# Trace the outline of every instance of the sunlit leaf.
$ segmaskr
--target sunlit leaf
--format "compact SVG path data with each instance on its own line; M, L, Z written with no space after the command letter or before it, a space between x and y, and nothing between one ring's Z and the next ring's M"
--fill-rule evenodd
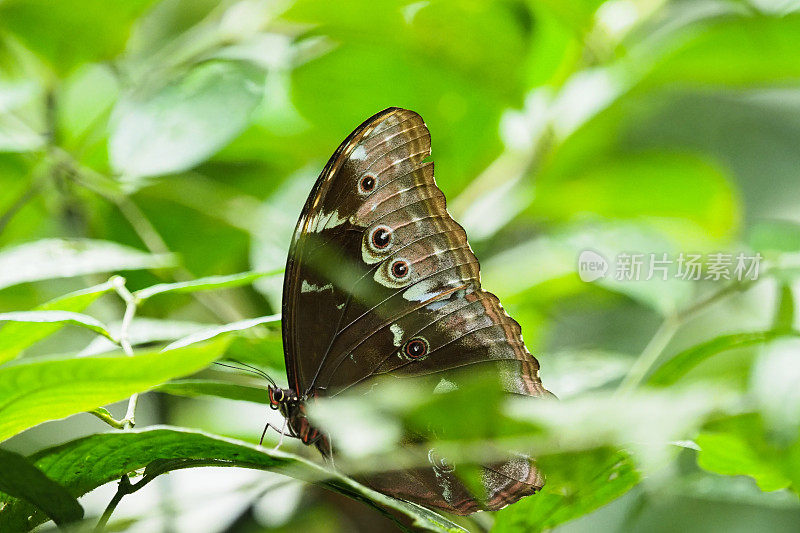
M758 415L745 415L718 421L694 439L700 449L697 456L698 465L707 470L724 475L745 475L753 477L763 491L772 491L787 487L791 483L785 466L780 448L766 439L765 427Z
M174 257L170 255L156 255L147 253L113 242L85 239L78 240L45 239L0 250L0 289L21 283L96 273L130 270L164 268L174 265Z
M2 493L23 500L28 504L32 504L56 523L61 526L79 520L83 517L83 509L76 499L62 486L49 478L22 456L16 453L0 449L0 499L7 499ZM0 514L2 514L2 507L0 507Z
M12 363L0 368L0 441L47 420L57 419L121 400L134 393L141 392L170 379L190 374L203 368L221 355L226 343L221 341L167 351L153 351L141 352L133 357L106 357L98 356L79 358L67 356L36 358Z
M224 333L244 330L264 324L275 323L280 321L280 315L270 315L251 319L247 319L231 323L202 330L176 341L167 346L164 350L170 350L187 346L213 338Z
M698 456L698 464L707 470L726 475L749 475L755 478L760 488L766 491L778 490L786 487L791 483L782 473L769 465L766 457L760 457L757 451L750 448L747 443L736 435L705 433L698 436L695 440L702 451Z
M134 294L139 300L145 300L159 294L172 292L179 293L186 293L236 287L249 284L256 280L274 274L271 272L246 272L229 275L212 276L189 281L159 284L136 291Z
M18 356L23 350L60 329L63 324L56 322L44 322L36 323L15 322L7 324L0 329L0 364ZM84 309L102 295L114 289L109 282L97 286L77 291L57 298L39 306L34 310L41 311L51 311L56 310L76 313Z
M108 331L106 326L93 317L84 314L67 311L45 310L39 311L25 311L4 313L0 313L0 322L4 321L24 323L54 324L61 325L72 325L86 328L111 340L115 339ZM36 336L46 336L52 328L48 328L44 331L35 332Z
M123 175L124 180L134 181L139 178L167 174L188 169L209 158L245 128L251 113L263 96L263 73L244 63L216 61L204 63L193 68L182 78L154 93L147 91L124 96L114 109L109 144L109 153L112 166Z
M269 450L239 441L179 428L156 428L91 435L33 455L28 459L53 480L63 483L73 496L80 496L99 486L139 469L146 468L144 476L157 475L174 469L204 466L235 466L273 471L306 481L318 483L330 489L371 505L384 512L395 511L407 516L420 530L438 532L463 532L464 530L438 514L416 505L400 501L375 492L338 473L328 470L308 460L284 452ZM44 522L46 518L28 503L10 499L0 513L0 529L19 530ZM95 465L84 469L82 465ZM34 516L29 523L28 516Z

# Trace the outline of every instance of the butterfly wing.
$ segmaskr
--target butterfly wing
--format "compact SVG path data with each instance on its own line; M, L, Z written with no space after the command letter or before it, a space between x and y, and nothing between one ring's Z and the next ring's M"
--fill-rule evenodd
M494 295L481 289L479 267L462 228L448 214L444 195L435 183L430 155L430 135L421 117L412 111L391 107L365 121L340 145L323 170L301 214L289 254L283 293L283 335L289 382L300 396L334 395L381 374L405 377L442 373L466 366L490 365L501 375L507 392L536 396L546 394L538 375L538 363L523 344L519 324L508 316ZM478 505L456 478L429 468L384 476L371 484L390 494L461 513ZM541 478L535 469L512 468L511 462L486 468L484 479L488 497L480 506L493 510L540 488ZM436 505L431 492L447 504Z

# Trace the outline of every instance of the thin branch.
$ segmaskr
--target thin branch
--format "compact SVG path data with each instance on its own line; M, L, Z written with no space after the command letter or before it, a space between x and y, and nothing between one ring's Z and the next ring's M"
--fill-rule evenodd
M666 317L662 323L623 379L617 389L618 394L628 393L638 387L658 361L669 343L682 325L690 318L721 300L731 295L749 288L758 280L748 280L732 282L719 290L710 294L689 306Z
M139 207L127 196L118 190L114 190L103 185L108 182L109 178L91 169L82 166L72 158L69 153L62 150L57 152L59 157L68 161L70 170L70 176L80 185L115 204L147 249L152 253L162 254L171 252L159 233ZM218 295L201 293L193 293L192 297L223 322L235 322L245 317L224 298ZM179 267L173 271L172 278L176 281L185 281L193 279L193 275L184 268Z
M664 320L640 355L634 362L630 369L623 379L616 391L617 394L629 393L638 386L647 375L652 367L656 363L678 329L679 329L681 322L673 315Z
M120 211L145 245L151 252L159 254L166 254L171 253L164 240L137 205L126 196L119 196L112 199Z
M119 196L110 199L117 205L123 215L133 228L144 244L152 253L165 254L171 252L155 228L138 206L129 198L125 196ZM227 300L217 295L201 293L192 293L195 299L224 322L234 322L245 318ZM183 268L177 268L173 277L177 281L187 281L193 279L192 275Z
M103 532L111 516L124 496L134 493L142 488L154 479L156 476L145 475L141 480L134 484L130 483L129 476L126 474L121 477L117 491L112 499L104 511L95 527L95 532Z

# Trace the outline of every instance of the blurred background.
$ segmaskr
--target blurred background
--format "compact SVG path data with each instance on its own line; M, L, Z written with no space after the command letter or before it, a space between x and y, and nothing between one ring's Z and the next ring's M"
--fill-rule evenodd
M668 437L679 442L637 481L572 513L524 506L494 523L497 531L526 531L518 516L536 513L559 531L796 531L800 522L798 437L800 363L794 310L800 231L800 2L793 0L364 0L113 0L0 0L0 312L30 309L51 298L108 279L103 261L113 254L168 259L172 267L131 259L122 270L131 288L216 274L281 270L300 209L326 159L353 128L383 107L400 106L420 113L431 131L436 178L482 265L483 283L521 324L526 343L541 363L544 384L566 402L599 396L612 402L619 390L658 395L663 409L634 416L610 402L604 412L559 421L573 431L600 426L664 429L668 412L687 426ZM367 507L280 476L247 470L207 468L175 472L125 500L115 515L134 531L376 531L388 524ZM281 275L260 279L252 287L148 300L131 326L135 345L167 341L209 325L279 312ZM758 282L717 280L581 281L577 274L578 255L588 248L611 260L621 253L760 253L766 262ZM262 404L151 393L143 397L137 424L166 423L257 441L267 415ZM106 427L87 414L29 429L3 446L25 454ZM266 328L234 342L230 356L261 364L285 384L280 336ZM29 350L30 354L108 351L83 330L67 329ZM66 242L75 238L96 253L66 278L45 272ZM101 299L88 312L112 324L123 315L120 301ZM83 499L88 514L100 514L115 488L107 485ZM478 530L491 528L495 517L483 516L470 525ZM734 399L720 420L718 397L730 394ZM685 408L687 387L700 400ZM298 443L287 443L288 450L307 454ZM605 483L586 489L601 495Z

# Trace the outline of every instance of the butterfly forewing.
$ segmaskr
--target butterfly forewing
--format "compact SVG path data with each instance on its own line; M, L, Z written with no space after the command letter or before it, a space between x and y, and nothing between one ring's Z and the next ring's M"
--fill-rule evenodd
M303 210L291 245L284 286L283 312L284 346L290 384L301 398L337 394L381 374L409 378L467 367L490 368L499 373L508 392L529 395L546 394L538 376L538 364L523 343L519 325L506 314L496 297L480 288L479 266L462 228L449 216L444 195L436 185L430 155L430 133L418 113L392 107L368 119L341 144L323 170ZM377 475L370 484L389 494L460 513L498 508L536 490L543 483L538 471L516 459L484 467L485 499L480 505L450 472L435 466Z

